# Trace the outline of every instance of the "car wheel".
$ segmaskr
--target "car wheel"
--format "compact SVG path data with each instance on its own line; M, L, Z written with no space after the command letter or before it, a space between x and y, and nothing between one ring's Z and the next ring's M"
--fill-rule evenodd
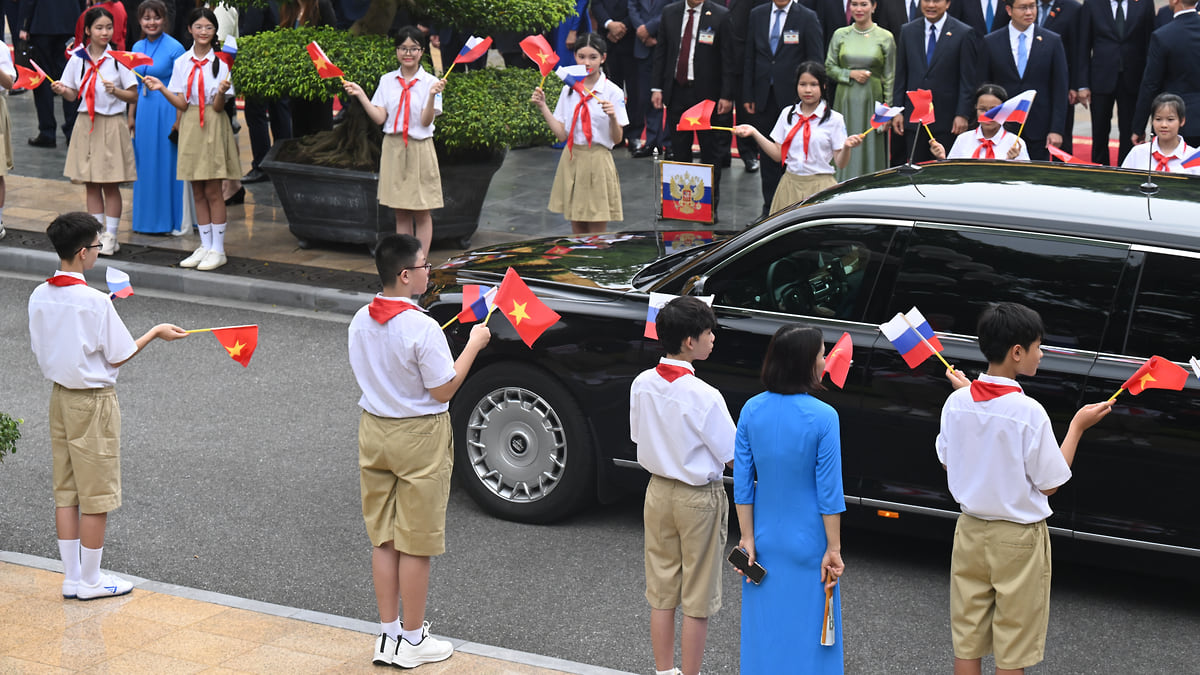
M453 400L452 415L455 440L455 472L461 485L484 510L503 519L541 524L565 518L594 500L595 459L587 423L577 403L562 384L543 371L529 365L499 364L487 367L468 379Z

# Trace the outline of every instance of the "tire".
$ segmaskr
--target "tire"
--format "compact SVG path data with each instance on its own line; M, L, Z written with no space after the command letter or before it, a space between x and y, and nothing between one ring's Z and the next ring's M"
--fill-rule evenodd
M590 431L578 404L563 385L545 372L529 364L502 363L486 367L466 381L454 399L451 410L455 442L455 473L461 486L483 510L502 519L530 523L548 523L568 517L595 500L595 458Z

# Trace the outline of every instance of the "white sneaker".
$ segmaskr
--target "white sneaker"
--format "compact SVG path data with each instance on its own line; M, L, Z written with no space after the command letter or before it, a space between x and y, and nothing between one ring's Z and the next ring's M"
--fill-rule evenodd
M76 594L77 599L82 600L119 596L130 593L133 587L132 582L112 575L101 573L98 585L90 586L82 581L78 583Z
M225 254L214 250L209 250L196 267L197 270L204 271L212 270L220 267L226 264L227 259Z
M200 263L211 250L203 247L199 247L189 256L179 263L180 268L193 268L200 264Z
M116 239L115 235L111 234L106 231L101 233L99 236L99 240L101 245L100 254L108 256L114 254L120 250L120 246Z
M64 579L62 583L62 597L65 599L74 599L77 595L77 589L79 584L79 580L68 580Z
M392 665L394 655L396 651L397 641L393 639L385 633L381 633L375 642L375 648L372 663L378 665Z
M4 238L6 234L6 231L3 225L0 225L0 239Z
M422 664L442 661L448 659L453 653L453 647L450 642L432 637L429 632L430 624L426 621L422 627L422 640L415 646L402 637L398 641L391 665L403 668L414 668Z

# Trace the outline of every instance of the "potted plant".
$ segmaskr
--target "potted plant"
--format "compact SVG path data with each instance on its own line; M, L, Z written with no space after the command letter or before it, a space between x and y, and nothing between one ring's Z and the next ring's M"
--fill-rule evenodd
M16 441L20 439L21 435L19 425L23 423L23 419L15 419L5 413L0 412L0 461L1 463L6 455L15 454L16 448Z
M529 101L529 94L541 78L534 69L484 69L467 72L455 71L448 77L443 114L437 118L434 140L438 151L445 206L433 212L434 238L466 245L478 225L479 213L491 179L508 148L553 143L553 136ZM373 244L381 232L391 232L395 221L389 209L376 202L381 133L354 99L347 100L343 121L334 130L276 144L261 165L275 185L292 231L305 248L312 239ZM349 32L325 28L282 29L241 38L233 76L234 88L243 95L269 99L287 96L326 101L343 93L340 80L318 78L304 46L315 40L350 79L372 92L382 75L398 67L392 42L382 35L395 13L396 0L374 0L366 14ZM442 25L470 25L479 30L539 31L560 22L574 10L572 0L505 0L499 3L474 0L418 0L414 8Z

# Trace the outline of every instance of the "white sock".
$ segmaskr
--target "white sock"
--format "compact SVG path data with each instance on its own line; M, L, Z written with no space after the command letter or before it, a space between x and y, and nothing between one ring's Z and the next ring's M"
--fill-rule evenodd
M401 629L400 628L401 624L399 618L390 622L381 622L381 632L394 640L398 640Z
M98 584L100 579L100 565L103 551L103 547L96 549L90 549L81 545L80 550L81 580L85 585L94 586Z
M199 229L201 240L201 247L205 249L212 249L213 232L212 234L213 227L211 224L199 225Z
M119 226L120 218L119 216L115 217L105 215L104 219L106 230L109 234L116 235Z
M3 211L4 207L0 205L0 225L2 225L3 221Z
M674 675L676 669L672 668L668 670L655 670L656 675Z
M60 554L64 567L64 577L65 581L79 582L81 576L80 565L80 539L66 540L58 539L58 545Z
M224 244L224 238L226 227L226 223L212 224L212 244L211 249L223 254L225 253Z
M418 629L416 630L405 630L401 631L401 636L412 645L418 645L423 639L423 629Z
M97 220L101 225L105 225L105 216L102 212L97 214L90 214L93 218Z

